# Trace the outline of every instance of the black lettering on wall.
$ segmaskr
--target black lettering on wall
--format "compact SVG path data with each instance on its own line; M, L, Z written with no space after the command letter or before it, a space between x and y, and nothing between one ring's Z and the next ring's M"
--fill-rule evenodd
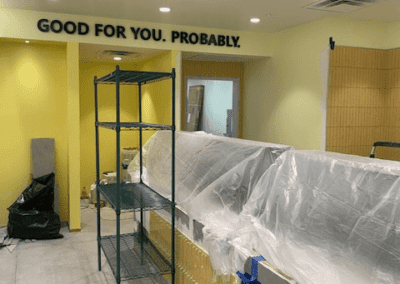
M57 20L53 20L50 25L50 29L55 33L60 33L62 31L63 27L62 23L60 22L62 21Z
M226 45L228 47L233 47L232 43L231 45L230 42L230 36L227 36L226 39L227 40Z
M138 38L138 36L140 29L140 28L135 29L134 27L131 27L131 30L134 35L135 40L139 39Z
M208 43L208 35L204 33L201 33L200 36L200 44L205 45L209 44Z
M80 35L84 35L88 34L90 29L89 28L88 24L87 24L83 22L79 22L78 25L78 34Z
M106 25L104 28L104 34L108 37L113 37L115 34L115 30L114 26L110 25Z
M126 38L125 33L125 27L121 26L117 26L117 38L124 37L122 38Z
M95 36L99 36L100 32L104 31L103 30L102 26L103 28L103 25L101 24L95 24Z
M140 35L143 40L149 40L151 37L151 33L149 29L145 28L141 30Z
M187 37L188 37L188 33L186 32L182 32L180 33L181 41L179 42L183 43L187 43L187 44L189 43Z
M198 34L194 33L191 33L189 36L189 40L191 44L197 44L199 40L199 38Z
M66 33L70 34L74 34L76 32L77 28L75 23L71 21L67 21L64 25L64 29Z
M160 41L162 38L162 30L158 30L158 37L156 34L156 30L154 29L152 29L152 34L153 40L158 41Z
M236 47L240 48L240 45L238 45L239 39L239 37L236 37L232 36L233 44L234 42L234 47Z
M48 22L50 22L46 19L40 19L37 24L38 29L42 32L49 32L49 27Z
M223 46L240 48L239 41L240 37L238 36L214 35L216 34L198 33L194 32L190 33L183 31L172 30L171 33L171 42L174 43L179 40L180 44L189 44L194 45L198 44L205 45ZM57 19L53 20L43 18L37 21L37 28L42 32L50 32L59 33L64 32L71 35L75 34L82 35L87 35L90 31L91 27L87 23L83 22L66 21L65 23ZM153 29L136 27L129 27L135 40L140 39L147 41L152 40L156 42L163 41L163 42L168 41L163 37L163 33L162 29ZM125 33L126 30L124 26L118 25L112 25L94 24L95 34L96 37L101 36L122 38L126 39L127 37Z
M211 34L208 44L209 45L214 44L216 46L219 44L217 42L214 34Z
M171 35L172 43L176 42L174 41L179 38L179 32L175 31L172 31L172 37Z
M225 42L226 44L225 40L225 36L221 35L218 35L218 46L225 46Z

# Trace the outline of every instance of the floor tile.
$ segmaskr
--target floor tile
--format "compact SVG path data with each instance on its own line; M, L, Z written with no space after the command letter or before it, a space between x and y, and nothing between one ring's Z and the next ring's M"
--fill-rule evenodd
M1 278L0 283L10 284L14 284L15 282L16 272L15 274L15 269L17 262L17 256L16 252L11 253L6 249L8 248L2 247L4 248L0 248L0 261L1 259L0 272Z

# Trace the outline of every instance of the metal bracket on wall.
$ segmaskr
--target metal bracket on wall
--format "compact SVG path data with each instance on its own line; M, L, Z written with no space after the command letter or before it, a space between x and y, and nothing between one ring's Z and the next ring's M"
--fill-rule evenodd
M329 42L331 50L334 50L335 46L335 41L333 41L333 37L330 37L329 40Z

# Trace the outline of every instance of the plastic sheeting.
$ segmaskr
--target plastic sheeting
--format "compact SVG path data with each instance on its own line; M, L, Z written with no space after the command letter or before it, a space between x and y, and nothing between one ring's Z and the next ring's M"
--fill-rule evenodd
M176 172L176 200L190 215L203 223L204 241L202 245L209 252L212 265L218 274L235 274L238 270L243 271L245 260L254 250L263 255L266 260L301 284L356 284L377 283L381 284L400 283L400 163L396 162L318 151L295 151L286 146L219 137L196 133L177 133ZM147 174L145 182L163 195L170 195L170 136L165 132L159 132L145 145ZM133 174L138 164L132 163L129 167Z
M293 147L211 135L203 132L176 132L176 172L175 176L176 192L176 202L193 218L201 219L204 214L214 212L225 208L233 212L239 213L259 178L281 153ZM144 146L144 162L146 169L146 174L143 178L144 182L165 197L171 197L171 131L159 131L154 134ZM132 177L136 175L136 182L139 160L138 155L129 166L128 171Z
M400 283L400 163L318 151L288 151L278 158L275 164L268 169L260 179L240 216L252 220L249 232L252 236L252 246L270 262L301 283L331 284L364 283ZM245 246L246 237L237 235L235 240Z

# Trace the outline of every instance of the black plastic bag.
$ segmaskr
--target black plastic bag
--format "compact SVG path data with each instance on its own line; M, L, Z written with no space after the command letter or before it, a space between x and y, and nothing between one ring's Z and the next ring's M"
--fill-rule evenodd
M61 238L64 236L58 233L61 227L60 217L53 211L54 197L55 174L52 173L33 180L30 186L26 188L16 201L8 208L9 212L8 233L9 237L25 239L50 239Z
M13 238L28 239L52 239L63 238L63 235L59 233L61 226L60 218L55 212L51 211L45 211L41 212L36 210L26 211L20 210L10 209L8 225L7 229L9 237Z
M53 211L54 199L54 195L55 173L50 173L52 174L45 175L33 180L30 186L24 190L22 194L19 197L9 208L27 211L31 210L46 211Z

